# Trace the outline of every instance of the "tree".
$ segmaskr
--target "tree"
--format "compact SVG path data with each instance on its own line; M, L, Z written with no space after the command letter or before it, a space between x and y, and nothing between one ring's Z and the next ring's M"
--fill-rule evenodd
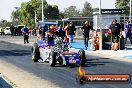
M59 16L61 16L58 18L63 19L64 17L64 13L62 12L61 11Z
M99 8L93 8L93 12L99 12Z
M92 16L93 12L92 7L90 3L86 1L84 5L84 7L82 11L82 16L86 17L91 16Z
M65 18L72 17L80 16L80 12L81 11L77 10L76 6L71 6L67 8L65 8L64 13Z
M0 26L1 28L10 27L12 23L7 21L8 20L1 20L0 22Z
M38 17L40 21L42 19L40 18L42 13L41 14L42 7L41 9L42 5L42 1L40 0L32 0L28 2L26 2L21 4L20 15L20 16L19 20L21 24L25 25L25 24L31 27L35 26L35 10L37 14L37 16L40 16ZM46 3L45 1L44 6L47 5L47 1Z
M17 11L13 11L11 14L14 19L19 18L20 13L18 9Z
M12 17L11 15L13 25L15 25L15 26L19 23L18 19L20 18L20 11L18 10L14 11L11 13Z
M47 5L47 7L45 9L45 18L50 19L59 19L59 14L60 16L58 6L54 5L53 6L51 5Z
M13 11L12 14L12 18L18 18L20 24L26 25L25 24L31 27L35 26L35 13L36 11L38 21L41 21L42 17L42 0L30 0L32 1L22 3L21 6L21 7L18 11L17 13L17 11ZM43 18L52 19L59 19L60 17L58 6L54 5L51 5L47 4L46 0L44 3L44 15L45 17Z
M130 7L130 0L116 0L115 7L118 9L126 9L126 15L129 15Z

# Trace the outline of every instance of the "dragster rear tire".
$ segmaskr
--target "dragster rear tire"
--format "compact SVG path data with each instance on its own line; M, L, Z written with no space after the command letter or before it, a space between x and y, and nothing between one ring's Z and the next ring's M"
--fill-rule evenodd
M32 58L33 62L38 62L38 59L40 59L40 55L39 48L37 43L34 43L33 47L32 48Z
M82 49L81 48L78 52L79 55L81 60L81 64L79 65L84 66L85 66L86 60L85 51Z

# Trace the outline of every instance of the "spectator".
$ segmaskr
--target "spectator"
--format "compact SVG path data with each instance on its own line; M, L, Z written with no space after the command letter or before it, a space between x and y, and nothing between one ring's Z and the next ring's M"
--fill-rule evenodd
M121 19L120 23L122 31L124 31L124 21L122 20Z
M4 30L1 28L0 27L0 31L1 37L4 33Z
M86 51L87 50L89 38L89 34L90 30L93 30L93 28L87 20L82 28L81 29L83 30L84 42Z
M68 29L67 31L68 27L68 23L64 28L65 36L64 40L65 42L69 42L68 33Z
M112 34L111 40L112 42L111 49L117 51L119 44L118 45L119 41L120 36L119 38L120 34L122 34L121 26L118 22L117 24L117 20L115 18L112 22L112 23L109 28Z
M42 40L42 32L43 34L42 28L43 24L40 28L39 26L37 38L40 40Z
M32 34L34 37L35 33L35 29L32 30Z
M71 43L75 40L74 39L76 29L72 22L71 21L67 29L68 33L69 40L71 47L72 47Z
M15 28L12 23L10 28L11 32L11 37L13 37L14 36Z
M131 43L132 46L132 24L131 26L130 21L127 21L127 24L125 26L125 45L128 37Z
M120 44L119 42L120 46L119 44L120 48L119 46L120 50L126 49L125 48L125 34L124 27L125 29L124 20L121 19L120 22L122 34L122 36L120 36Z
M33 28L30 28L29 30L29 34L31 37L32 29Z
M98 33L96 33L96 31L92 32L90 35L91 37L88 42L89 42L90 47L88 48L91 50L96 51L94 50L98 49L98 44L99 46L98 41Z
M125 25L124 27L124 21L122 20L121 19L120 23L122 31L122 34L125 39L125 33L124 29Z
M42 32L43 40L45 40L46 32L48 31L48 27L49 26L45 25L43 26L42 27Z
M25 26L22 30L22 31L24 38L24 45L26 42L29 43L28 38L29 40L29 30L26 25Z

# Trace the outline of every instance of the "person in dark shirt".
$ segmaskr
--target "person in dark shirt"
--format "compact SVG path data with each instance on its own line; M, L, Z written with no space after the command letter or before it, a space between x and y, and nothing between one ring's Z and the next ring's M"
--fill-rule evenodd
M56 34L64 40L64 38L66 35L66 34L63 27L62 26L61 24L57 29L55 34Z
M45 40L46 33L48 30L48 26L46 25L42 25L41 29L42 31L42 40Z
M14 36L15 30L15 28L12 23L10 28L11 32L11 37Z
M118 24L116 19L115 18L112 22L112 23L109 28L111 31L112 35L111 40L112 42L111 49L117 51L119 44L118 45L119 41L120 35L122 31L121 29L121 25L119 23Z
M124 21L122 20L121 19L120 23L122 31L124 31Z
M76 29L72 22L71 21L67 29L69 38L69 40L71 47L72 47L71 43L75 40L74 39Z
M88 45L89 38L89 34L90 30L93 30L93 28L87 20L84 25L81 29L83 30L83 34L84 38L85 49L87 49Z
M123 41L125 40L125 27L124 20L120 20L120 22L122 33L122 38L124 38ZM125 43L124 42L124 44L125 44Z
M28 38L29 40L29 30L26 25L22 30L22 31L24 38L24 45L26 42L29 43Z
M38 31L38 35L37 36L39 40L43 40L44 36L43 38L44 30L43 32L44 28L44 25L43 25L39 27Z
M42 34L43 30L42 32L42 27L40 27L38 31L39 35L43 35Z

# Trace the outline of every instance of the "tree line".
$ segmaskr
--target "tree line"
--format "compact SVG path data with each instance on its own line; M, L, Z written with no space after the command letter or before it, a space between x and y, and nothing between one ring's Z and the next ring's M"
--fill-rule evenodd
M7 22L9 21L3 20L0 21L0 25L1 27L10 26L11 23L13 24L17 22L17 24L20 24L25 25L25 24L31 27L34 27L35 25L35 14L36 12L37 21L41 21L42 17L42 0L32 0L28 2L23 2L20 7L20 8L14 11L13 10L11 14L12 22ZM75 17L89 17L93 15L93 11L98 10L98 8L93 8L90 3L86 1L84 4L83 8L80 10L75 7L77 6L71 6L67 8L64 9L64 11L61 11L59 10L57 5L51 5L46 2L46 0L45 0L44 5L44 19L60 20L64 18ZM116 0L115 4L115 8L120 9L126 9L126 15L129 15L129 11L130 3L129 5L130 0ZM105 3L108 4L110 3Z
M20 9L17 10L12 12L12 19L13 23L17 18L19 23L17 24L26 24L31 27L34 27L35 23L35 14L36 12L37 21L41 21L42 17L42 0L30 0L32 1L22 3ZM59 10L57 5L52 5L48 4L45 0L44 5L44 19L55 20L60 20L64 18L71 17L86 16L92 16L92 8L89 2L85 2L84 7L82 10L79 10L75 7L77 6L71 6L67 8L64 9L64 11L61 11Z

